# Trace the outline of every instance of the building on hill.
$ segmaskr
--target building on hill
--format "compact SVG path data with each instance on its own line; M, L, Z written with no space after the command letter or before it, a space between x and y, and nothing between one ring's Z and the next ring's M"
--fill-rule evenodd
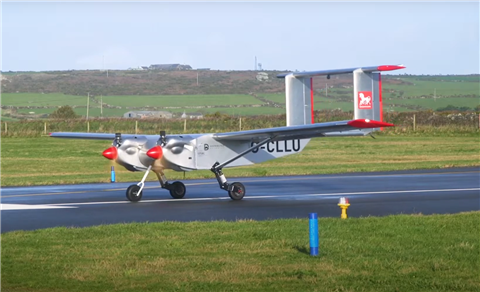
M200 119L204 117L202 113L188 113L188 114L184 111L182 115L181 116L182 119Z
M180 70L192 70L192 68L190 65L174 64L153 64L148 68L151 70L173 71Z
M169 119L173 117L173 115L171 112L163 111L129 111L124 114L123 117L126 118L165 118Z

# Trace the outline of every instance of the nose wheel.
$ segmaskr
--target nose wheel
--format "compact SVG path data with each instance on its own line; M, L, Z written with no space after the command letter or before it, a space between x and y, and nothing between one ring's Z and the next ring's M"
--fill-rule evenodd
M129 201L136 202L140 201L142 197L142 194L141 187L135 184L129 186L126 191L126 196Z

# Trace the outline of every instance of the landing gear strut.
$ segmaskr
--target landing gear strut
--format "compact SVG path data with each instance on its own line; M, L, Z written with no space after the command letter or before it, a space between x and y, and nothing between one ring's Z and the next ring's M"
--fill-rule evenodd
M129 186L126 191L126 196L129 201L136 202L140 201L142 197L142 191L144 187L144 183L150 171L152 166L149 166L142 179L138 184L134 184Z
M167 179L162 171L155 171L154 171L158 178L162 188L169 190L171 196L176 199L180 199L184 197L186 192L186 187L182 182L178 181L171 183L168 182ZM142 179L138 184L134 184L129 186L126 191L126 196L129 201L133 202L137 202L141 200L143 194L142 192L144 187L144 183L152 167L153 166L149 166L146 171Z
M186 188L184 184L182 182L178 181L172 182L174 183L169 183L166 177L162 171L154 171L160 183L162 188L169 190L171 197L175 199L180 199L184 197L186 192Z
M212 166L211 170L215 175L221 189L228 191L229 196L233 200L242 200L245 195L246 191L244 186L241 182L228 183L226 178L222 171L223 167L242 157L250 152L271 141L275 139L275 137L270 137L253 146L242 152L236 156L222 163L217 162Z
M245 194L245 188L243 184L239 182L235 182L230 184L228 183L226 178L222 171L222 168L218 167L221 163L216 162L211 169L211 170L215 175L219 184L220 188L226 190L232 200L242 200Z

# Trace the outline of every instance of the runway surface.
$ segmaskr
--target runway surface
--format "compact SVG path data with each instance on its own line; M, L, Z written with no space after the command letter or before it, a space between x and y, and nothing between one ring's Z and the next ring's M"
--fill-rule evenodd
M126 222L193 221L228 220L250 219L261 220L281 218L307 218L309 213L315 212L321 217L340 217L340 209L337 204L340 197L346 197L350 200L349 217L372 216L383 216L393 214L412 214L455 213L465 211L480 210L480 168L454 168L446 169L325 175L246 178L229 178L229 182L240 181L246 186L246 197L241 201L231 201L226 192L220 189L216 180L186 180L187 193L184 199L172 199L167 191L160 188L158 182L147 182L143 194L143 200L137 203L130 203L125 196L125 190L131 183L94 184L1 188L2 209L1 216L1 231L28 230L60 226L79 227Z

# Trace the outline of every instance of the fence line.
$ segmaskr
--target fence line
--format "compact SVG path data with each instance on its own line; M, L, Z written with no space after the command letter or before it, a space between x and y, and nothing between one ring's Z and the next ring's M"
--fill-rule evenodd
M416 127L416 116L414 113L413 118L413 130L415 133Z

